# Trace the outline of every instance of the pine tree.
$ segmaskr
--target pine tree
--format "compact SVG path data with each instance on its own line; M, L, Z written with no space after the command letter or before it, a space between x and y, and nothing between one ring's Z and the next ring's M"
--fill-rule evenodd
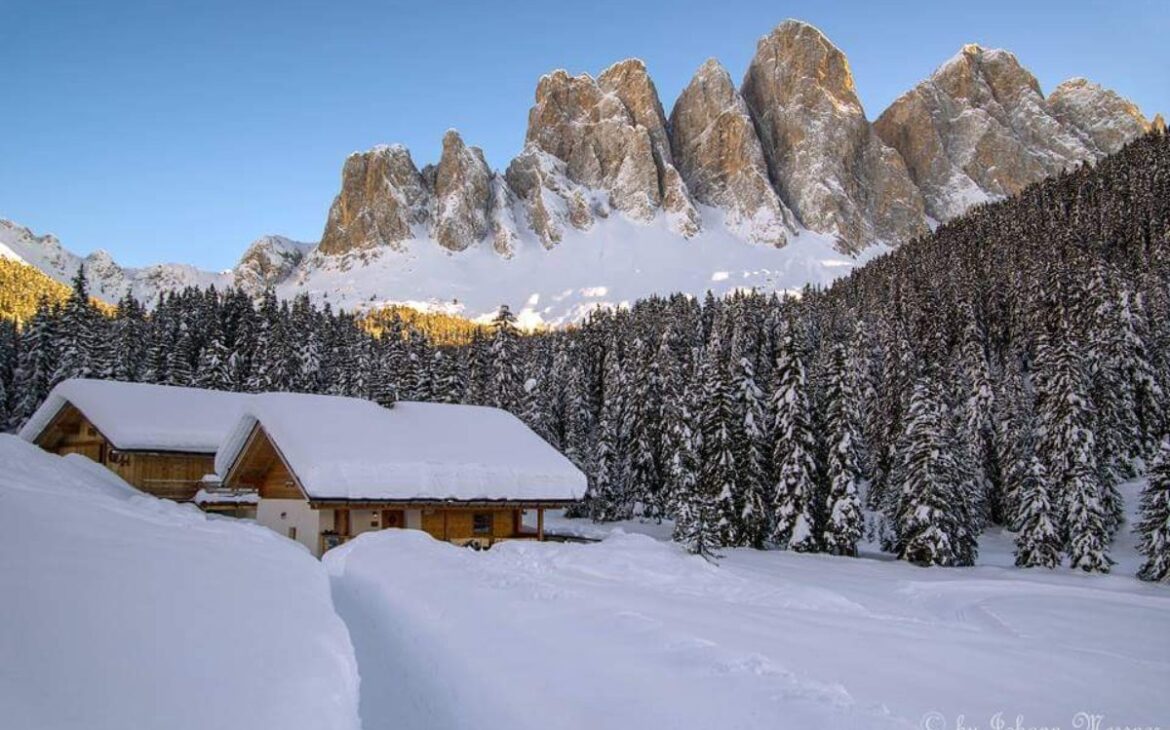
M662 383L656 358L647 357L644 344L640 338L636 338L631 346L630 355L634 368L634 378L629 406L626 410L629 438L629 470L627 487L631 500L640 506L640 514L647 518L660 519L662 515L660 496L662 489L662 467L659 461L661 434L661 393Z
M1148 483L1143 491L1136 531L1139 538L1139 552L1147 559L1138 572L1138 578L1148 581L1170 582L1170 436L1163 441L1160 451L1147 474Z
M721 541L718 510L711 496L702 490L692 492L680 505L673 532L673 539L684 547L689 553L702 556L706 560L713 562L721 557L716 551Z
M604 392L601 413L597 425L597 440L592 461L594 475L590 503L591 515L595 521L609 521L629 519L633 514L633 505L625 488L627 470L624 456L625 450L625 440L623 426L627 404L625 375L616 339L612 337L604 352L603 378Z
M740 357L736 368L734 390L736 399L735 408L737 427L735 435L736 446L735 461L739 473L738 481L741 492L739 521L741 526L740 543L762 549L769 532L770 517L768 507L768 471L764 452L765 446L763 395L757 384L751 360L745 355Z
M84 264L81 265L74 276L72 293L63 307L56 333L58 337L58 358L52 378L54 383L70 378L89 378L95 375L94 358L99 336L100 316L90 302Z
M14 376L15 401L12 415L13 427L22 425L35 411L46 397L54 384L53 375L56 369L57 348L56 327L58 317L47 299L42 298L33 317L26 323L22 338L22 345L17 361L17 366Z
M828 445L826 465L829 487L825 513L826 519L821 539L827 552L837 555L852 556L857 555L857 543L863 534L864 518L859 493L861 479L857 456L854 394L844 346L838 345L833 348L829 368L826 397L828 411L826 419L826 441Z
M1039 382L1038 405L1043 443L1042 452L1049 474L1064 489L1063 502L1065 518L1066 548L1071 566L1089 572L1107 572L1112 562L1108 556L1109 530L1106 509L1102 499L1101 475L1097 467L1094 435L1091 429L1093 418L1092 405L1087 398L1086 373L1076 350L1067 333L1069 324L1062 317L1054 330L1043 337L1038 352Z
M790 331L783 339L775 371L778 382L772 401L774 450L773 456L777 477L773 500L774 516L771 539L780 546L802 551L816 550L819 531L817 511L824 498L819 483L820 476L816 458L818 446L813 426L806 371L793 336Z
M521 376L519 365L519 336L515 326L515 317L506 304L501 306L492 324L494 332L489 350L490 370L490 381L488 399L489 405L516 413L520 412L523 399L523 386L524 380Z
M965 323L962 347L960 354L966 396L961 414L962 424L959 456L968 478L966 482L976 527L981 529L994 518L1000 517L998 459L995 446L993 423L995 407L994 384L987 350L986 331L973 307L968 304L964 306Z
M742 511L740 504L741 488L738 478L739 473L735 459L735 430L734 393L725 369L720 361L720 343L717 327L712 342L708 345L700 365L703 393L701 421L702 445L701 468L698 491L713 499L720 545L742 545L743 528L740 518Z
M694 500L700 482L701 466L701 436L697 421L697 411L700 401L697 388L691 388L685 392L679 392L668 400L668 405L665 440L668 444L668 457L666 463L666 475L668 487L667 501L664 508L667 514L677 517L685 506ZM711 495L705 495L709 501Z
M915 383L906 418L906 428L899 447L896 473L900 483L900 499L896 516L897 550L899 559L925 566L945 566L968 565L974 561L974 530L965 522L970 516L963 504L966 497L959 482L953 454L946 447L945 431L946 427L942 401L936 385L921 376Z
M1015 564L1020 567L1034 567L1055 568L1061 564L1061 541L1056 519L1057 512L1053 504L1052 491L1047 473L1041 460L1034 454L1030 457L1028 467L1020 476L1021 481L1017 488L1019 496L1018 532L1015 539Z

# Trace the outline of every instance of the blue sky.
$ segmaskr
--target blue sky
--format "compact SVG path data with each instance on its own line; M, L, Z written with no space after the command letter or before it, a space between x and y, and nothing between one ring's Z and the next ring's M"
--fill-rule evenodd
M346 154L378 143L403 142L419 166L436 159L443 130L455 126L499 168L522 147L528 109L538 76L557 67L592 73L631 55L645 59L667 111L696 68L708 57L718 57L739 80L761 35L789 16L816 24L849 56L863 103L871 118L969 41L1013 50L1038 77L1045 92L1068 76L1085 75L1136 101L1147 114L1170 111L1170 59L1164 43L1170 28L1170 1L902 2L887 9L868 2L754 2L727 0L652 2L370 2L363 0L184 2L0 0L0 67L4 102L0 117L0 215L42 232L52 232L79 253L105 247L124 265L176 260L216 269L231 266L249 241L267 232L317 240Z

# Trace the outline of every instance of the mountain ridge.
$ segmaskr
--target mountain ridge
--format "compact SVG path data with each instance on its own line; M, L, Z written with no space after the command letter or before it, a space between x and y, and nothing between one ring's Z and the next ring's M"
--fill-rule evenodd
M419 169L406 146L381 145L349 155L318 245L265 236L253 243L233 270L214 274L175 264L124 270L100 251L86 258L98 297L130 292L149 303L171 287L239 285L254 293L271 286L286 297L302 292L352 309L401 303L479 318L508 301L531 323L562 323L578 319L591 309L668 291L725 293L736 288L798 289L807 283L826 284L865 258L905 242L979 203L1008 196L1033 182L1111 153L1157 124L1117 93L1075 76L1044 96L1034 76L1010 52L969 44L871 121L859 101L848 59L822 32L807 23L788 19L762 38L738 88L715 58L702 64L667 115L644 61L620 60L595 76L556 69L538 79L523 149L502 171L489 168L481 149L467 144L455 129L445 132L440 159ZM25 257L59 281L81 262L52 239L25 231L25 243L45 250Z

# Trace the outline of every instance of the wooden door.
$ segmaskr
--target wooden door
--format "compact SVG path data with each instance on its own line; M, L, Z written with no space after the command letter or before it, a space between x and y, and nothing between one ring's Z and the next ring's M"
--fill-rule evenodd
M381 510L381 529L393 528L397 528L401 529L406 527L405 520L405 510Z

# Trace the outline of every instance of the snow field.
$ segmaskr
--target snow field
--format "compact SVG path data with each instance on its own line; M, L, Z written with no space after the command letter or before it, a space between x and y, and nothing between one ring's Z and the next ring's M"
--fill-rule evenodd
M362 713L366 728L497 728L889 728L952 727L962 714L967 726L994 727L996 712L1004 723L1071 727L1077 712L1103 716L1105 724L1165 725L1170 708L1170 590L1123 575L1087 576L1067 571L1029 571L986 565L963 569L925 569L892 560L732 549L716 567L668 543L617 529L598 544L508 542L479 553L433 541L425 534L400 531L368 533L325 556L338 610L349 624L363 676ZM1010 555L1010 537L1000 532L988 537L987 559L998 562Z
M357 668L346 628L333 610L327 579L318 562L299 546L259 526L206 516L196 508L144 496L101 467L80 456L56 457L12 436L0 435L0 661L0 728L207 730L213 728L352 730L359 728Z

